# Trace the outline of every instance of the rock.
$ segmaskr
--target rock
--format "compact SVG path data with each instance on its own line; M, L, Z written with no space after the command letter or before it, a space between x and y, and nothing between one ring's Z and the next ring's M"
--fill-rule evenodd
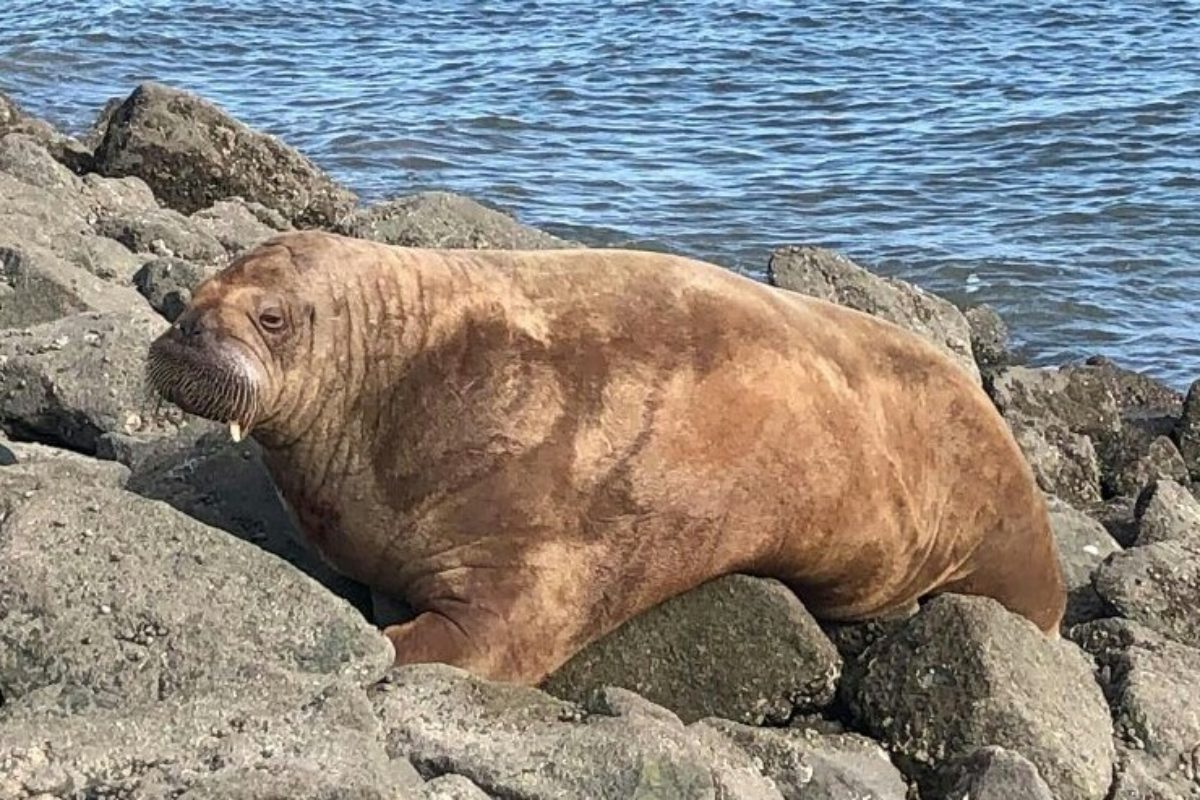
M210 207L196 212L190 218L195 227L216 239L230 255L235 255L253 247L264 240L289 227L282 219L260 204L249 204L238 198L219 201ZM277 224L268 224L265 219Z
M1101 500L1099 460L1091 440L1085 435L1070 432L1062 423L1055 420L1041 423L1023 419L1009 419L1015 438L1034 474L1036 482L1045 493L1062 498L1078 507L1090 507Z
M1106 607L1093 587L1093 574L1108 556L1122 549L1100 522L1056 498L1048 498L1051 523L1057 545L1068 590L1068 601L1064 624L1070 625L1102 616Z
M941 594L928 601L901 631L874 644L858 661L848 664L841 690L856 726L885 743L903 772L920 783L922 796L940 796L950 788L940 770L982 747L994 745L1019 753L1034 764L1059 800L1103 799L1110 782L1114 752L1110 714L1087 657L1071 642L1047 638L1035 626L989 598Z
M1149 484L1158 480L1166 479L1187 483L1189 478L1187 466L1175 444L1166 436L1158 436L1147 446L1145 454L1132 463L1126 463L1120 466L1109 483L1111 494L1136 495Z
M41 142L31 136L15 133L11 133L0 138L0 171L15 177L30 186L57 192L77 190L80 185L79 178L70 170L54 159Z
M307 158L270 135L251 130L208 101L186 92L151 82L140 84L114 113L95 155L97 173L114 177L135 175L146 181L161 204L186 215L208 208L218 201L236 196L274 209L298 227L329 226L350 211L356 203L355 195L338 185Z
M134 252L151 254L162 257L176 257L188 260L213 264L224 261L227 254L221 242L184 216L169 209L156 209L136 214L106 217L97 222L96 229L100 234L118 241Z
M1071 633L1096 659L1105 678L1106 692L1113 710L1116 731L1125 749L1121 772L1130 773L1123 783L1170 781L1181 776L1195 782L1200 768L1200 705L1196 704L1197 688L1200 684L1200 650L1166 639L1144 626L1127 620L1107 619L1081 626Z
M20 465L23 473L38 475L51 475L60 479L68 474L76 483L123 488L131 472L125 465L83 455L72 451L29 442L13 441L0 435L0 474L4 468Z
M786 722L794 713L821 709L833 700L842 663L838 652L792 592L777 581L732 574L712 581L654 607L578 653L543 684L546 691L561 698L584 702L591 692L602 686L618 686L634 691L654 703L666 707L688 723L711 715L753 724Z
M1131 760L1129 752L1122 749L1118 751L1121 757L1120 762L1114 774L1114 781L1108 800L1194 800L1200 796L1200 784L1193 778L1188 776L1189 772L1194 774L1200 767L1193 768L1186 770L1181 768L1178 772L1167 776L1153 777L1139 761Z
M10 134L24 135L33 139L43 146L55 159L77 174L81 174L89 170L92 164L92 153L87 146L73 138L63 134L47 122L27 115L8 97L0 92L0 139Z
M190 261L166 257L154 259L145 263L133 277L133 284L153 309L169 321L173 322L185 309L191 298L194 287L218 270L217 266L205 267Z
M594 799L640 797L702 798L782 798L778 790L741 751L713 731L697 726L687 728L667 711L620 690L611 690L604 709L593 713L529 687L483 681L466 672L436 663L395 668L371 692L376 712L384 725L388 755L409 760L427 779L449 772L465 776L490 795L538 800L542 798L585 797Z
M1200 380L1196 380L1189 389L1174 436L1176 442L1187 466L1192 479L1200 482Z
M107 709L116 712L133 706L217 695L239 705L282 681L325 684L331 675L362 684L380 678L392 660L392 646L357 611L281 561L244 542L183 515L163 503L146 500L123 490L35 470L39 465L15 465L0 469L0 502L5 511L0 527L0 586L4 587L5 613L0 619L0 719L29 719Z
M52 322L86 311L120 314L145 305L132 289L116 286L63 260L53 253L34 246L7 246L0 233L0 329L24 328Z
M1162 479L1151 483L1139 496L1135 508L1138 530L1136 545L1143 546L1165 541L1190 542L1192 547L1200 549L1200 500L1180 484L1170 479Z
M1110 359L1100 356L1094 356L1086 360L1085 365L1093 373L1101 377L1110 388L1121 412L1137 412L1146 416L1155 415L1178 416L1182 408L1183 395L1168 385L1150 376L1123 368Z
M185 420L182 414L169 406L160 408L144 381L146 347L165 323L143 306L124 313L82 313L20 331L0 331L0 426L17 438L33 440L94 454L100 437L108 431L153 436L174 434Z
M90 172L81 179L87 198L97 217L127 216L132 217L140 213L156 211L159 207L151 189L144 181L135 177L113 178L104 177Z
M953 770L957 776L952 789L946 795L946 800L1056 800L1034 765L1019 754L997 747L982 747L967 757Z
M1025 420L1036 423L1047 420L1062 422L1070 432L1101 440L1116 435L1121 429L1120 407L1112 387L1100 372L1079 367L1039 368L1012 366L1001 370L994 376L991 387L992 398L1006 418Z
M882 747L868 738L855 734L822 735L810 730L760 728L747 726L720 719L710 719L698 723L712 728L727 738L750 757L774 783L786 800L843 800L848 797L866 800L905 800L908 793L907 784Z
M446 192L430 191L419 193L358 211L341 222L336 229L345 235L403 246L441 248L553 249L567 247L571 243L520 223L507 214L487 207L467 197Z
M284 797L335 800L419 798L424 782L406 761L389 759L381 743L380 728L363 693L347 681L272 681L230 694L201 695L110 709L93 709L67 717L0 720L0 798L19 798L44 789L65 797L178 797L193 800L271 800Z
M970 328L972 353L979 367L996 367L1009 363L1013 358L1007 347L1009 332L1006 324L997 312L988 304L981 304L965 310L963 314Z
M789 246L773 250L767 268L767 280L774 286L838 303L882 318L922 335L941 347L978 382L981 378L973 353L971 327L964 315L949 301L901 280L876 276L835 251L811 246Z
M489 800L489 796L467 778L459 775L443 775L427 782L419 795L420 800Z
M1096 573L1094 580L1097 593L1123 617L1143 624L1149 628L1186 645L1200 648L1200 549L1187 540L1169 540L1143 546L1133 547L1109 557Z

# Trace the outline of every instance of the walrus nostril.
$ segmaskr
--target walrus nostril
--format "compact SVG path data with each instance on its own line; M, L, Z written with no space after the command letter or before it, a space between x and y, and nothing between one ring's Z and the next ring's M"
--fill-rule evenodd
M193 312L186 312L178 317L174 325L179 335L185 338L191 338L203 333L207 326L205 324L203 320L203 315Z

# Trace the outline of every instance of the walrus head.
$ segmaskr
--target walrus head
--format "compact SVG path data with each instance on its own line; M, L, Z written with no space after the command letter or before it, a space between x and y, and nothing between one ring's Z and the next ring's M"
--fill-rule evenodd
M234 261L221 272L198 285L186 310L150 346L147 361L147 378L153 390L188 413L229 425L232 436L237 441L278 415L290 365L311 347L312 306L300 293L295 268L285 248L268 245Z

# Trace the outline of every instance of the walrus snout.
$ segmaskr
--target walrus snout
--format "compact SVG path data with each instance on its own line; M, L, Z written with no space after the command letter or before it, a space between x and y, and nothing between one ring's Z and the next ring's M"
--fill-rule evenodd
M147 376L151 387L158 395L187 412L213 421L230 424L235 440L248 433L261 413L261 369L245 344L225 331L216 315L199 308L188 308L172 325L151 344L147 361Z

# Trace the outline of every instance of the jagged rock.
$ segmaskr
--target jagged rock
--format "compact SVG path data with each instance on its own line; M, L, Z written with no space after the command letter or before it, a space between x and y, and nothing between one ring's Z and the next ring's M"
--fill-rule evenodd
M30 116L23 112L16 103L0 92L0 138L10 134L16 134L28 136L39 143L58 161L78 175L90 170L92 163L92 152L87 146L75 139L62 133L47 122Z
M98 218L102 216L134 216L139 213L157 210L159 206L150 187L141 179L134 177L112 178L90 173L82 177L82 184L88 200Z
M1115 720L1116 731L1125 749L1120 772L1128 774L1123 784L1169 782L1179 777L1195 782L1200 771L1200 705L1195 701L1200 683L1200 650L1164 638L1143 625L1126 620L1106 618L1080 627L1071 633L1097 660ZM1136 797L1116 791L1113 796Z
M194 261L215 264L226 259L226 251L221 242L190 219L170 209L155 209L134 214L105 217L97 222L96 229L100 234L116 240L137 253L146 253L161 257L175 257Z
M1100 482L1101 476L1099 461L1092 442L1087 436L1071 432L1059 420L1039 422L1017 418L1008 420L1018 444L1032 469L1037 483L1045 493L1059 497L1079 507L1090 507L1101 500Z
M0 585L3 589L5 614L0 619L0 721L39 718L106 709L116 712L141 704L189 700L204 695L223 695L233 714L249 698L284 680L336 676L363 683L380 677L393 659L391 644L355 610L282 561L157 502L96 482L85 485L69 475L58 476L43 463L0 468ZM12 739L0 732L0 741L10 744Z
M206 267L187 260L167 257L154 259L145 263L133 277L133 284L153 309L169 321L174 321L186 308L191 299L193 289L202 281L216 272L220 268L214 265Z
M1108 708L1086 657L1072 642L1045 637L1032 623L1008 611L990 598L942 594L927 602L902 630L874 644L858 661L848 664L841 689L856 724L885 743L901 770L920 783L923 796L940 796L950 788L940 770L983 746L994 745L1014 751L1032 761L1059 800L1101 800L1110 782L1114 752Z
M489 796L467 778L459 775L443 775L428 781L424 786L419 796L420 800L489 800Z
M108 431L151 436L174 434L183 420L181 412L165 406L160 409L144 381L144 356L149 343L165 323L139 300L139 307L123 313L82 313L19 331L0 331L0 425L12 435L94 454L99 438Z
M0 138L0 171L13 176L31 186L54 192L78 191L80 186L79 178L70 170L54 159L41 142L30 136L17 133L11 133Z
M380 728L362 691L348 680L271 680L224 693L163 700L109 709L91 709L71 716L0 719L0 798L25 798L42 791L65 797L178 797L193 800L265 800L284 797L317 800L341 800L415 798L423 791L423 781L407 761L389 758L382 745Z
M345 235L403 246L441 248L555 249L570 246L569 242L520 223L507 214L491 209L468 197L440 191L428 191L397 199L373 207L361 209L337 225L337 231Z
M879 744L859 734L821 734L809 729L781 729L752 727L720 719L708 719L697 724L712 728L724 736L761 766L764 775L772 779L785 800L844 800L849 797L864 800L906 800L908 788L902 775Z
M970 327L972 352L979 367L996 367L1009 363L1013 358L1007 347L1009 331L1001 316L988 304L981 304L965 310L964 315Z
M1057 498L1047 498L1051 523L1057 545L1068 590L1068 602L1064 623L1068 625L1096 618L1103 614L1105 606L1093 587L1093 575L1108 556L1122 549L1101 523Z
M145 304L132 289L115 285L63 260L53 253L33 246L9 246L0 233L0 329L24 328L52 322L86 311L114 314L125 313L131 308L136 309Z
M1112 387L1100 371L1080 367L1042 368L1012 366L999 371L993 379L991 389L992 398L1006 418L1028 420L1032 422L1061 421L1071 432L1102 440L1118 433L1121 427L1120 407Z
M307 158L270 135L252 130L201 97L149 81L138 86L113 114L95 156L96 171L111 177L135 175L146 181L161 204L187 215L234 196L273 208L298 227L329 226L354 208L356 196L336 183Z
M592 713L531 688L483 681L466 672L445 665L427 664L397 668L371 690L375 708L385 728L388 755L409 759L426 779L448 772L464 775L490 795L531 799L571 797L606 798L651 797L696 798L782 798L779 791L742 752L711 730L696 726L687 728L667 711L618 689L609 690L607 700Z
M1200 481L1200 380L1196 380L1190 387L1174 434L1174 438L1188 468L1192 480Z
M1166 540L1144 546L1133 547L1111 556L1097 571L1094 580L1097 593L1122 616L1189 646L1200 647L1200 550L1191 540Z
M833 700L841 665L839 653L791 591L776 581L738 575L716 579L654 607L578 653L545 682L543 689L561 698L583 702L592 691L603 686L622 686L677 714L686 722L716 716L753 724L786 722L794 713L821 709Z
M81 484L99 485L117 488L123 488L131 472L125 465L84 455L71 451L30 442L12 441L0 435L0 473L7 467L21 465L22 471L35 475L51 475L62 481L66 476Z
M1104 380L1111 390L1121 412L1137 412L1144 415L1178 416L1182 408L1183 395L1168 385L1150 376L1123 368L1110 359L1100 356L1095 356L1085 360L1086 367Z
M1144 454L1131 463L1127 462L1119 467L1107 483L1111 493L1122 495L1136 495L1149 484L1158 480L1167 479L1187 483L1189 476L1186 464L1176 445L1166 436L1158 436L1149 443Z
M196 212L189 218L195 227L216 239L230 255L235 255L253 247L262 241L289 227L276 213L257 203L249 204L239 198L219 201L210 207Z
M831 301L877 316L920 334L941 347L977 381L982 380L973 354L971 328L965 316L949 301L901 280L877 276L834 251L812 246L789 246L777 249L771 254L767 268L767 280L774 286Z
M984 747L977 750L954 767L953 773L958 776L952 788L946 795L946 800L1056 800L1041 777L1036 766L1019 754L997 747Z
M1173 540L1191 543L1193 547L1200 549L1200 500L1183 486L1173 480L1163 479L1151 483L1139 496L1135 509L1138 527L1136 544L1142 546Z

